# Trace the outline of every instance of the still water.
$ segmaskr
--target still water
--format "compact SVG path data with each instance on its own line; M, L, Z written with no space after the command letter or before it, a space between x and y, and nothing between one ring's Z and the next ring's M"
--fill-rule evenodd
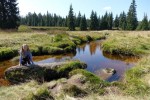
M129 69L135 65L138 59L135 57L124 56L118 55L119 56L109 54L102 52L101 45L101 41L94 41L89 43L88 43L78 46L76 50L76 54L69 54L61 56L54 57L37 62L39 63L43 63L58 62L68 60L79 60L85 62L88 66L86 70L90 71L90 72L94 73L103 79L104 79L110 82L115 81L117 81L123 79L124 73L125 71ZM105 75L107 74L102 74L102 72L101 70L105 68L112 68L116 70L117 72L117 73L110 77L106 77Z
M136 57L132 57L117 55L113 55L106 53L102 52L101 45L101 41L95 41L88 43L78 46L76 50L76 53L54 56L43 56L33 57L33 59L37 65L39 63L44 63L59 62L67 60L79 60L85 62L88 66L86 70L87 70L95 74L103 79L104 79L110 82L115 81L122 80L125 72L127 70L134 66L138 60ZM5 80L4 79L4 71L11 66L17 65L19 63L17 62L13 62L10 60L8 61L6 61L0 62L0 85L10 85L8 84L10 83ZM117 73L110 77L107 77L107 75L102 73L102 71L101 70L105 68L112 68L116 70L117 72Z

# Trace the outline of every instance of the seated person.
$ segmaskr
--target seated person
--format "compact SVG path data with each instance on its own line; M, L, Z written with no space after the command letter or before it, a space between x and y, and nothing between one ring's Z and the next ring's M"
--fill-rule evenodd
M32 55L29 48L27 44L23 44L19 53L20 53L19 66L23 65L27 65L34 64L32 59Z

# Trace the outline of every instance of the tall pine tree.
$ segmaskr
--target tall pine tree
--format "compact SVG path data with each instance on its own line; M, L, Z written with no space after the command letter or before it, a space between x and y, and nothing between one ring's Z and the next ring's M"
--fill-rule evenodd
M117 14L114 21L114 27L118 29L119 25L119 18Z
M144 17L141 23L138 25L137 30L149 30L149 24L147 15L144 15Z
M126 13L124 11L120 14L119 21L119 28L123 30L126 30L127 26L127 24Z
M68 18L68 27L70 31L74 31L75 29L75 22L73 9L71 4L70 7Z
M80 11L76 20L76 27L80 27L81 18L82 18Z
M108 29L111 30L112 30L113 24L113 14L111 13L109 13L109 15L107 19L108 23Z
M91 15L90 20L91 18L90 23L90 30L98 30L99 28L99 22L97 17L97 13L93 11L92 10Z
M82 16L80 26L80 30L82 31L87 30L87 21L85 16L86 15Z
M106 12L104 16L101 17L101 22L100 26L101 30L109 29L108 28L108 13Z
M0 23L0 28L5 29L9 29L18 28L19 24L19 10L17 6L18 5L16 0L1 0L0 3L0 21L1 25Z
M90 30L94 30L95 28L94 15L94 11L91 12L90 21Z
M2 28L2 29L6 27L7 23L5 22L7 22L6 18L7 14L6 16L7 13L7 10L5 6L6 6L7 3L6 0L1 0L0 3L0 28Z
M129 9L127 16L127 30L135 30L137 28L138 24L136 10L136 4L135 0L132 0L132 2Z

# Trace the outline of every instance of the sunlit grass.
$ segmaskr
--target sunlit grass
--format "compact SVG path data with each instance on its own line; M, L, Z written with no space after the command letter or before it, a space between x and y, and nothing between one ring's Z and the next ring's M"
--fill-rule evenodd
M143 56L145 54L150 54L150 31L142 32L143 31L138 32L140 31L131 32L127 31L128 32L124 31L120 31L118 32L113 32L110 34L109 35L106 41L105 40L102 44L103 51L112 53L113 54L131 55L138 56Z

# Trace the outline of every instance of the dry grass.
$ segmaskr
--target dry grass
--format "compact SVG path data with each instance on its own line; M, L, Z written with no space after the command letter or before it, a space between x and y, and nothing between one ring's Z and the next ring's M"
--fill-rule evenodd
M9 87L9 88L4 87L0 87L0 100L20 100L30 95L31 93L31 95L35 93L40 87L36 82L31 82L31 83L19 85Z
M87 36L89 36L96 40L97 39L101 39L106 38L107 32L108 31L71 31L73 32L68 31L67 33L72 36L77 36L83 38Z

